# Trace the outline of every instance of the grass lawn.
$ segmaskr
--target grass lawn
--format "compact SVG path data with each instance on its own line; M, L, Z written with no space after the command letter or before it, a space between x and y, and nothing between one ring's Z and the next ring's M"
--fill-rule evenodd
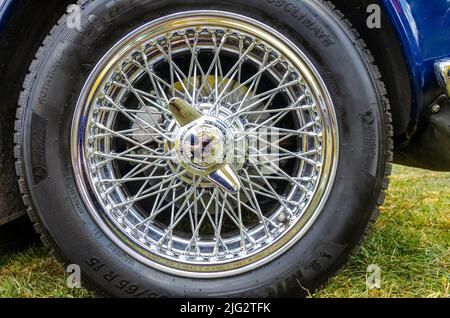
M450 289L450 173L440 173L395 166L387 199L379 219L373 229L372 235L367 239L348 265L319 292L312 297L449 297ZM4 251L0 257L0 297L84 297L92 295L86 290L71 290L66 287L66 277L64 271L46 253L37 242L22 248ZM366 270L369 264L377 264L381 269L381 288L369 291L366 288Z

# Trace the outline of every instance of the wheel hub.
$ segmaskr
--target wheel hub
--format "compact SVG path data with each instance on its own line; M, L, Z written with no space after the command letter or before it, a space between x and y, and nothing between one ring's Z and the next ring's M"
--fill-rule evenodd
M194 175L198 175L205 176L217 169L230 160L234 150L233 143L233 134L228 128L224 122L217 118L211 117L204 117L184 127L178 132L175 143L175 150L177 154L176 158L183 167Z

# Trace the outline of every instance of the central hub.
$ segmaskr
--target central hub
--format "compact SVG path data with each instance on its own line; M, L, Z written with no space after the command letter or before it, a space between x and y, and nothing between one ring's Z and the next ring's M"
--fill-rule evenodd
M207 175L216 170L226 163L228 158L233 154L233 136L231 132L227 127L224 122L217 118L205 116L181 128L178 133L175 143L175 147L179 163L186 169L192 173L198 175Z

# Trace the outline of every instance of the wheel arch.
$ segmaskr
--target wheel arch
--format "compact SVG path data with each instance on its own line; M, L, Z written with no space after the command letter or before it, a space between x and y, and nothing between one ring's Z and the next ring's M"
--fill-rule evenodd
M335 0L331 0L334 6L343 13L364 40L372 54L379 69L386 87L387 95L390 101L394 132L393 133L396 148L401 147L406 138L409 126L411 122L412 92L411 83L409 79L410 75L405 57L396 32L388 15L380 0L349 0L345 1ZM373 4L379 5L381 10L381 28L369 28L367 23L370 13L367 12L367 8Z

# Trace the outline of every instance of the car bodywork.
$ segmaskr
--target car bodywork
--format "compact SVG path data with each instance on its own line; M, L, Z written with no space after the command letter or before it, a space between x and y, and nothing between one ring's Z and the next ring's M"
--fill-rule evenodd
M366 42L380 68L392 107L395 147L395 162L434 170L450 170L450 107L445 88L445 74L440 73L441 83L438 79L436 67L440 61L450 60L450 0L436 0L432 3L421 0L336 0L332 3L345 14ZM0 81L1 85L0 96L0 199L0 225L9 222L25 213L16 180L14 169L14 120L20 89L28 67L40 44L67 7L73 1L61 0L51 0L43 2L30 0L0 0ZM367 25L367 19L370 14L367 9L370 4L378 4L381 9L381 28L370 29ZM277 0L276 5L288 7L289 0Z

